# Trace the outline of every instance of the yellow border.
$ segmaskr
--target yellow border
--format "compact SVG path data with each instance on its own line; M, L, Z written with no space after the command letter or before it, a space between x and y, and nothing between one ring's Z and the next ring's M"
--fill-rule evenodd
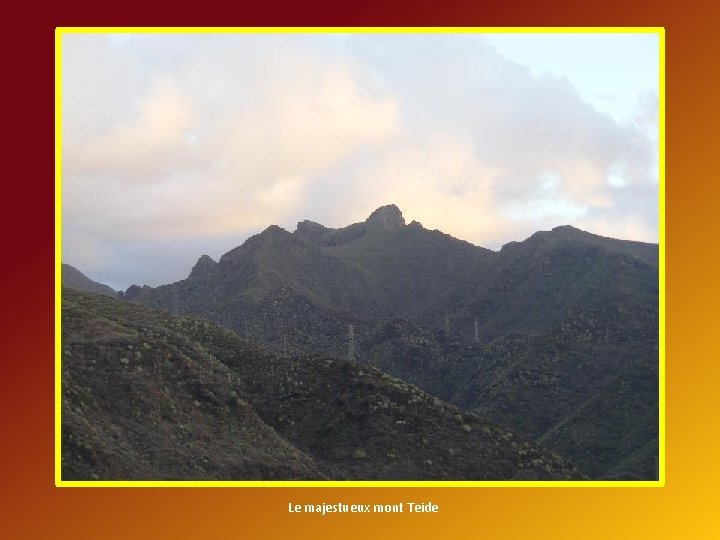
M210 28L188 27L58 27L55 31L55 294L54 298L55 326L55 486L60 487L192 487L200 488L223 487L252 487L277 488L298 487L335 488L339 487L364 488L388 487L407 488L485 487L524 488L661 487L665 486L665 221L665 29L661 27L419 27L218 27ZM659 301L659 419L658 480L654 481L160 481L63 481L61 477L61 246L61 175L62 134L61 123L62 100L61 96L62 36L66 34L92 34L147 33L158 34L181 33L195 34L226 33L264 34L272 33L301 34L354 33L358 34L383 33L405 34L414 33L436 34L459 33L645 33L658 35L659 49L658 153Z
M387 487L404 488L483 488L492 487L497 488L512 487L535 488L576 488L613 487L617 488L638 487L661 487L657 481L501 481L319 481L190 481L140 480L138 481L62 481L57 487L124 487L128 488L149 487L191 487L202 488L231 487L278 488L307 487L320 488L383 488Z
M290 34L316 34L339 33L372 34L392 33L397 34L422 33L428 34L469 33L521 33L525 34L548 33L664 33L664 27L58 27L55 31L65 34L69 33L78 34L138 33L169 34L183 33L187 34L232 33L259 34L277 33Z
M666 464L665 459L665 436L665 357L666 351L665 346L666 336L665 332L666 270L665 206L665 96L665 33L663 29L658 34L659 43L658 120L658 215L659 271L659 339L658 343L659 353L659 396L658 465L658 481L661 486L665 485Z
M55 203L54 207L55 243L54 263L55 267L54 311L55 337L55 465L54 475L56 487L62 485L61 472L61 297L61 260L62 256L61 211L62 192L61 187L61 157L62 151L61 136L62 86L61 71L62 61L61 54L62 32L56 30L55 37L55 165Z

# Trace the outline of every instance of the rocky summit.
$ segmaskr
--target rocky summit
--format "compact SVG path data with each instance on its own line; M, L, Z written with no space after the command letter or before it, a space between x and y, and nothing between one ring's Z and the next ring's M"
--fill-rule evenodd
M333 431L336 410L311 407L324 391L344 395L334 369L350 369L365 398L348 397L334 403L338 411L348 410L348 419L365 419L386 401L372 395L391 390L387 385L404 385L428 404L436 399L462 418L475 418L483 425L464 422L473 434L484 428L507 430L515 444L538 445L575 463L581 476L598 479L655 479L657 472L658 438L658 245L603 237L568 226L538 232L523 241L510 242L495 252L405 220L398 206L388 204L372 212L366 220L336 229L305 220L292 232L272 225L216 260L202 255L183 281L157 287L131 286L116 305L140 304L175 317L194 317L219 325L276 360L254 364L256 381L267 370L279 376L283 387L273 390L276 402L259 391L251 409L286 440L312 461L320 474L342 477L505 478L528 474L526 466L484 472L468 461L461 469L423 469L423 461L375 462L379 449L397 456L397 441L368 445L355 435ZM352 439L354 448L315 448L306 430L311 424L325 436ZM386 428L394 427L398 436L410 425L406 412L397 412ZM308 424L283 405L287 400L306 411ZM431 432L413 431L413 440L440 441ZM238 370L242 364L212 353L220 363ZM288 363L289 374L271 371L277 362ZM323 388L309 382L323 373L329 378ZM292 372L308 377L296 389ZM275 407L284 412L271 418L266 412ZM438 421L439 434L453 425ZM316 474L298 465L297 475ZM440 461L413 448L436 466ZM374 441L390 436L375 434ZM370 376L377 384L365 384Z
M391 205L383 206L372 212L365 222L366 226L370 228L385 229L396 229L405 226L405 221L399 208L396 205L392 204Z

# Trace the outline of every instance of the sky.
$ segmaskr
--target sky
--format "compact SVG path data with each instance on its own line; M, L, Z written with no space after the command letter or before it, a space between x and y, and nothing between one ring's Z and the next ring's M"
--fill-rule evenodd
M365 219L376 207L397 203L406 219L491 249L565 223L603 236L652 242L658 239L658 37L653 34L64 34L62 44L61 96L62 150L62 259L93 279L122 290L133 284L158 285L184 279L202 253L216 259L273 223L291 231L304 219L339 228Z

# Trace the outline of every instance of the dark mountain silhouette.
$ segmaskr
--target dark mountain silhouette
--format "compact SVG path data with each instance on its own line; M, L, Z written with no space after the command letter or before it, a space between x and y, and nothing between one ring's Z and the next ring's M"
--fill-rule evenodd
M558 479L580 478L577 470L569 462L533 443L518 441L513 434L424 392L414 386L367 366L341 359L315 356L286 357L273 354L212 323L192 317L181 317L101 296L63 289L62 321L62 479Z
M113 297L117 297L119 292L106 285L93 281L80 271L73 266L63 263L61 269L61 278L62 286L81 291L97 294L101 294Z
M179 314L195 315L212 320L280 354L339 356L349 355L349 324L354 328L353 357L416 385L430 393L518 432L526 440L539 440L578 463L584 473L594 477L656 478L657 438L658 245L602 237L567 226L537 233L522 242L511 242L495 253L414 223L406 224L399 209L392 204L378 209L363 222L335 230L304 220L292 234L274 225L222 256L218 263L203 255L185 280L155 288L132 286L122 298Z

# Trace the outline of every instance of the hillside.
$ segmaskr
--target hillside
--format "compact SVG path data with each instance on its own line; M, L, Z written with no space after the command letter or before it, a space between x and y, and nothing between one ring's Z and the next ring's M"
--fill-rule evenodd
M537 233L524 241L507 244L496 254L475 267L467 282L456 284L439 304L456 308L450 313L457 326L469 334L474 320L478 320L480 336L488 338L519 332L531 335L544 334L574 311L612 312L626 318L637 329L640 323L645 333L656 335L658 294L657 245L606 239L569 227L559 227L550 231ZM654 253L654 259L648 253Z
M62 286L81 291L97 294L101 294L113 297L117 297L119 293L108 286L94 281L89 278L75 267L67 264L61 264L61 278Z
M207 321L151 310L138 305L65 289L63 293L62 346L62 453L63 479L442 479L579 478L578 471L568 462L535 444L518 441L513 434L369 366L331 357L286 357L270 353Z
M612 326L597 313L583 312L570 315L545 336L529 336L518 333L478 343L470 343L401 319L394 319L356 332L356 353L382 370L418 386L430 393L501 425L511 428L524 440L537 440L575 462L581 471L594 478L616 475L615 467L644 447L644 457L621 471L631 478L654 478L656 471L658 424L658 378L657 339L639 334L630 338L632 330L621 317Z

